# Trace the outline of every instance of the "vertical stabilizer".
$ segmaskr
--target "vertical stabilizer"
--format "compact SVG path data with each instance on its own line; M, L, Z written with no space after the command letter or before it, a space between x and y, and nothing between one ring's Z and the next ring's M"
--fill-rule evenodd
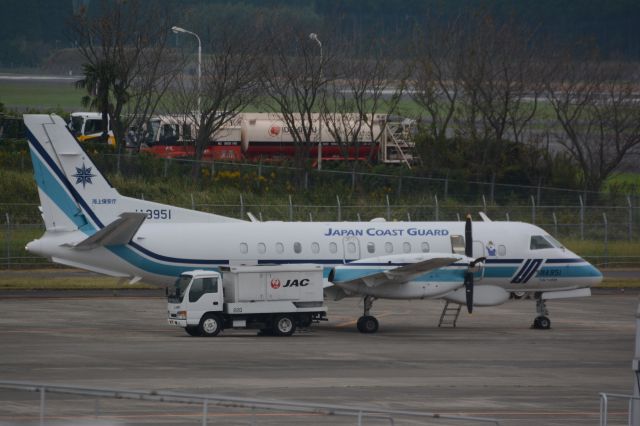
M28 131L28 136L35 177L39 193L43 217L47 230L68 230L81 229L89 233L116 219L112 211L104 209L105 205L117 204L120 196L104 177L67 129L63 119L55 115L24 115L24 121Z

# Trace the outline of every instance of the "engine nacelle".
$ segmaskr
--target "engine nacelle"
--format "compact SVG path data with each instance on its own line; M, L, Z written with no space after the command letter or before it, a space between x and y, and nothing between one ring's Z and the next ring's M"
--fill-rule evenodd
M473 291L473 305L478 307L487 306L493 306L502 304L509 300L510 293L502 288L497 286L485 285L475 285ZM465 288L459 288L444 295L443 299L460 304L466 304Z
M419 254L404 254L375 257L363 259L334 267L329 275L328 280L349 294L368 295L380 298L393 299L419 299L440 297L463 285L464 274L467 270L469 262L473 260L464 256L444 253L421 253ZM446 258L454 260L450 265L407 276L405 281L394 275L394 270L399 267L407 266L432 259L439 259Z

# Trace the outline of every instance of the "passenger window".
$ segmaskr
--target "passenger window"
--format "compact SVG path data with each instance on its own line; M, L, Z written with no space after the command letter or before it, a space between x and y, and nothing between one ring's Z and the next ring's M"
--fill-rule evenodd
M302 246L300 242L294 242L293 247L295 253L299 253L298 254L302 252Z
M428 242L422 242L421 245L421 251L424 253L426 253L430 251L430 247Z
M504 245L499 245L497 251L498 255L501 256L506 256L506 246Z
M244 242L240 244L240 251L242 254L246 254L248 251L248 247L247 243L244 243Z
M408 242L404 242L403 245L403 253L410 253L411 251L411 244Z
M329 245L329 249L332 254L338 253L337 252L337 244L334 242L330 242Z
M392 253L393 251L393 244L390 242L386 242L385 245L385 252L388 253Z
M356 246L354 242L348 242L347 246L347 250L349 254L352 254L356 252Z
M319 244L317 242L313 242L311 245L311 248L312 252L316 254L319 253L320 249Z
M218 291L217 286L217 279L213 278L198 278L193 280L189 294L189 302L195 302L201 298L203 294L210 293L214 293Z
M465 253L465 241L463 236L461 235L451 235L450 240L451 238L452 252L452 253L457 254L464 255Z
M371 242L367 243L367 249L368 253L374 253L375 251L375 244L374 242Z
M276 252L280 254L282 254L284 251L284 247L283 243L279 242L277 242L275 248L276 246Z
M530 242L530 249L533 250L544 249L553 248L553 245L542 236L532 236Z
M257 247L258 253L263 254L266 252L266 247L265 243L258 243Z

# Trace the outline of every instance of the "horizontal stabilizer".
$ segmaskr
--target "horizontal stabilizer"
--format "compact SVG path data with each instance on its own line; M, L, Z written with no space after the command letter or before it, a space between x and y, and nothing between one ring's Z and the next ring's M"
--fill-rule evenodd
M128 244L140 227L147 216L147 213L139 213L127 212L121 214L119 218L91 236L74 246L75 249L84 250L89 250L99 246L111 246Z

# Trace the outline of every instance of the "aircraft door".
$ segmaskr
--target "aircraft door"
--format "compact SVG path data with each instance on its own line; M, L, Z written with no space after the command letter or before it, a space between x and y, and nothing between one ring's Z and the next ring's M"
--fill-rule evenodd
M360 259L360 243L358 238L354 236L348 236L343 238L343 262L346 263L349 261L357 260Z
M473 255L472 257L477 259L477 258L486 256L484 243L480 241L473 241L472 250ZM482 269L474 274L474 280L479 281L484 277L484 266Z
M475 258L482 257L486 256L485 252L485 248L483 242L479 241L473 241L473 246L472 250L474 259Z

